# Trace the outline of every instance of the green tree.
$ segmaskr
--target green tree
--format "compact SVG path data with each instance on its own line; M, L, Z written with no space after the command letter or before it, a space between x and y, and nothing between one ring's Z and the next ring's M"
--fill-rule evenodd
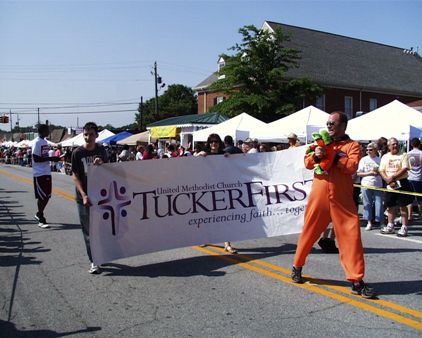
M225 66L218 71L219 79L210 86L210 91L225 93L229 97L210 110L220 112L228 116L235 116L241 113L245 112L262 120L268 122L272 121L295 111L304 102L314 102L317 96L321 95L322 89L308 78L290 80L286 78L286 73L290 68L299 67L301 52L295 49L286 47L285 43L290 41L290 36L284 33L280 28L273 32L266 30L261 30L252 25L240 28L239 32L242 36L242 43L238 43L229 49L234 51L234 55L223 54L219 56L225 60Z
M24 133L33 132L37 132L38 124L34 125L36 126L19 126L15 125L12 129L13 134L14 133L18 133L20 132ZM67 128L66 127L59 125L51 124L50 122L49 126L50 130Z
M145 126L158 120L161 120L170 117L185 115L196 114L197 112L197 99L192 89L186 86L179 84L169 85L166 91L162 95L158 97L158 116L155 115L155 97L145 101L142 108L139 104L138 112L135 116L135 120L138 125L141 126L141 116L142 118L142 125L145 130Z
M101 130L106 129L114 133L118 133L123 131L127 131L132 133L136 133L140 132L139 129L139 125L135 122L133 123L119 127L115 127L110 124L106 124L105 126L98 126L100 131Z

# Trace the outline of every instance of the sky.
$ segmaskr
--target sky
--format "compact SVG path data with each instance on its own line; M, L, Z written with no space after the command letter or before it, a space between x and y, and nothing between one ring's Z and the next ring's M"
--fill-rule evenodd
M218 56L222 53L232 53L228 49L242 40L238 29L246 25L262 26L265 21L272 21L351 37L407 49L413 48L422 54L422 0L406 1L315 1L203 1L199 0L169 1L0 1L0 113L12 113L13 126L18 120L21 127L31 126L47 120L54 124L69 127L80 127L90 120L100 125L110 124L115 127L120 127L134 122L141 95L145 101L155 96L153 68L156 61L159 76L166 85L159 91L159 95L163 94L169 84L179 84L193 88L217 69ZM11 126L2 124L0 129L9 131Z

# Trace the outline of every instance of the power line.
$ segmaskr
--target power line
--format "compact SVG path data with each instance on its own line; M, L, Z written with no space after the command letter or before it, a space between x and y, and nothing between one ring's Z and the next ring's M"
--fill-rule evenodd
M139 64L151 64L155 61L151 60L136 60L132 61L120 62L93 63L71 64L53 64L55 65L49 64L42 65L32 64L18 64L0 65L0 69L2 67L46 67L75 67L82 66L80 67L95 66L101 66L118 65Z
M96 107L100 107L128 105L139 104L139 102L135 102L113 103L115 104L104 103L82 104L73 105L57 106L53 106L43 107L42 105L35 107L30 108L28 107L15 107L12 109L16 110L26 110L30 109L31 110L39 108L44 110L49 109L71 109L75 108ZM10 107L0 107L0 109L11 109Z
M54 112L48 113L42 112L39 114L44 115L67 115L71 114L75 115L84 114L106 114L110 113L129 112L133 112L137 109L127 109L125 110L118 110L98 111L91 111L81 112L77 111L69 112L58 112L52 113ZM19 115L36 115L39 113L37 112L30 112L32 113L26 112L19 112ZM11 112L13 113L11 114L17 114L15 113Z
M143 63L137 63L130 65L125 63L93 64L57 65L0 65L0 73L31 73L48 72L52 73L61 72L89 71L106 70L136 69L148 68L151 62L145 62Z
M78 103L72 102L71 103L65 102L57 102L51 103L53 102L2 102L2 104L12 104L31 105L37 105L35 106L44 105L74 105L87 104L85 105L92 104L108 104L112 105L114 103L118 103L122 101L124 102L138 100L137 98L131 98L129 99L117 99L112 101L96 102L82 102L84 103L76 102Z
M118 69L122 69L126 68L130 69L135 68L149 68L155 62L152 60L145 60L143 61L138 61L103 63L72 64L40 65L20 65L16 64L6 65L0 65L0 72L15 72L19 71L28 72L53 71L51 72L62 71L73 71L79 69L83 70ZM190 65L185 65L159 60L160 63L166 65L175 67L181 69L186 70L188 69L201 72L213 72L209 69L206 69L201 67L197 67Z
M106 63L70 64L42 65L0 65L0 73L26 73L24 74L33 73L47 72L54 73L61 73L83 71L81 72L87 71L110 70L135 69L150 68L153 61L132 61L134 62L111 63ZM159 62L164 65L173 67L169 69L172 71L178 72L203 74L212 72L213 70L197 67L190 65L183 65L159 60Z
M149 79L96 79L92 78L88 79L74 78L7 78L1 77L0 80L9 81L53 81L74 82L147 82L151 80Z
M204 73L209 74L213 72L215 72L215 70L212 70L199 67L190 66L177 64L163 61L160 61L160 64L176 67L177 70L177 68L181 71L186 71L190 69L191 71L189 72L193 73L202 74Z

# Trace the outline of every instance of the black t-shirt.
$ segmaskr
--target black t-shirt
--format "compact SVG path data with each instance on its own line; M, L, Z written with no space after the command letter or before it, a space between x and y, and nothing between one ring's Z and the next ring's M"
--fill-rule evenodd
M67 149L64 154L64 160L65 162L69 163L71 162L72 152L71 150Z
M243 153L241 149L233 145L231 145L224 148L224 152L227 153L232 154L236 154Z
M107 154L105 149L101 144L97 144L93 150L88 150L82 146L78 147L77 149L72 152L72 156L71 161L72 170L79 178L82 184L82 187L85 192L87 192L87 177L88 165L93 163L96 157L100 157L104 162L108 162ZM76 189L76 200L78 203L82 203L82 198L79 192Z
M224 151L220 150L216 153L209 151L207 151L207 155L209 156L210 155L220 155L224 154Z

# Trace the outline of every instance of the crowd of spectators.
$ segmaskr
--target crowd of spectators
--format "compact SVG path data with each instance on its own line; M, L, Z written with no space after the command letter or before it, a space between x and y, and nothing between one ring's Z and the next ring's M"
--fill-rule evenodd
M22 148L8 147L10 148L4 147L0 147L0 161L7 164L11 164L23 166L32 166L32 155L31 148Z
M375 188L391 188L387 178L382 176L380 169L383 156L390 154L391 141L383 137L368 144L362 144L362 157L354 180L355 184L361 184L363 188L356 187L356 203L363 203L363 220L367 221L366 230L371 230L378 225L384 234L394 233L394 227L391 220L387 220L388 212L393 213L393 209L386 207L385 202L385 192ZM162 159L189 156L198 156L206 150L207 142L197 142L194 148L189 145L185 147L176 143L168 143L164 145L158 142L145 145L139 144L135 146L122 145L112 145L104 144L110 162L119 162L141 160ZM422 152L420 148L420 141L417 137L411 140L411 150L407 154L402 148L399 152L400 160L406 169L400 178L409 180L409 190L418 193L422 193ZM232 137L227 135L224 139L224 151L230 153L253 153L283 150L296 147L301 144L296 134L290 133L286 144L261 143L256 139L248 138L244 140L239 140L234 144ZM12 147L8 148L0 146L0 161L4 163L32 167L31 147L21 148ZM56 156L60 158L59 162L49 164L53 172L58 172L71 175L70 165L72 152L74 148L57 145L50 148L51 156ZM412 198L412 203L405 208L400 208L400 216L394 219L395 224L406 225L397 234L407 236L407 220L413 220L414 205L420 217L422 213L421 202L422 198L418 196L417 198ZM388 229L384 226L387 221Z

